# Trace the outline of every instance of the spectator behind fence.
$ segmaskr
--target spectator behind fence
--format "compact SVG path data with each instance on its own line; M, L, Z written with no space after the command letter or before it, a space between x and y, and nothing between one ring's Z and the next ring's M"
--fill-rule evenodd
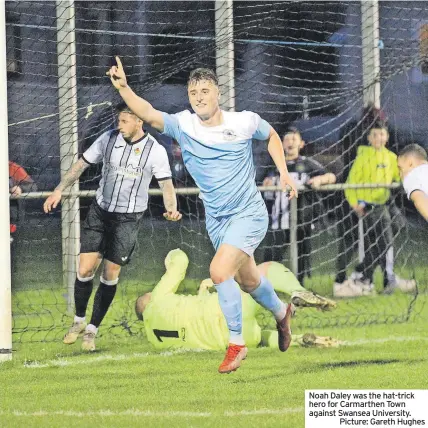
M386 120L386 116L382 110L369 103L364 109L360 117L347 123L340 133L340 140L342 143L342 152L341 159L343 163L343 168L337 179L342 183L346 183L352 164L357 156L357 150L359 146L364 146L368 145L367 134L374 123L378 120ZM358 216L344 199L344 192L336 192L336 205L335 214L337 225L337 233L339 244L338 266L340 267L336 277L336 283L341 284L347 281L346 274L346 268L350 265L352 257L357 248L358 236Z
M335 283L340 284L347 282L346 268L350 265L353 255L357 249L358 235L358 216L344 199L344 192L336 192L336 200L335 217L337 222L338 254L337 264L338 270ZM368 146L367 135L372 125L378 120L385 120L386 116L382 110L369 103L364 109L360 117L347 123L340 133L340 140L342 143L342 152L341 159L343 163L343 168L337 179L342 183L345 183L348 177L350 169L357 155L357 150L360 145Z
M14 162L9 161L9 191L11 200L10 204L11 212L10 214L11 222L14 223L23 218L23 212L24 208L22 199L17 199L22 193L26 193L32 191L37 191L37 187L34 181L24 168L20 165Z
M351 263L352 257L357 248L358 237L358 216L345 200L343 192L338 192L335 213L337 224L338 250L336 284L345 284L347 280L346 270ZM364 109L361 118L347 124L341 134L340 140L343 142L342 159L344 163L344 168L340 176L341 182L346 182L351 166L357 155L358 146L368 146L367 136L373 124L380 120L386 122L387 118L385 113L370 102ZM395 197L391 197L387 204L392 222L392 246L388 248L386 256L381 258L381 268L384 273L384 287L392 289L401 284L405 286L405 282L394 273L394 241L406 224L406 220L394 201ZM351 275L352 279L360 278L364 266L360 263ZM388 145L396 147L396 142L392 141L389 134Z
M380 120L386 122L387 119L385 114L382 109L377 108L370 102L364 109L361 116L358 120L354 120L348 123L343 129L340 134L340 141L342 141L342 158L344 166L342 172L338 178L341 182L345 182L347 179L351 168L352 162L356 159L358 147L362 145L368 145L368 133L374 123Z
M298 129L290 126L283 137L283 146L285 154L287 167L290 174L298 185L309 185L315 189L325 184L333 184L336 180L335 175L327 172L321 164L313 159L301 155L300 151L304 148L304 142ZM276 191L274 192L265 192L264 196L270 217L270 224L265 241L264 261L283 261L286 246L290 243L290 218L289 201L286 193ZM311 250L310 241L312 224L319 216L319 202L314 197L314 192L303 192L298 199L298 226L297 230L298 250L298 270L297 277L300 283L303 283L304 276L310 276L310 258ZM278 185L279 181L278 171L274 168L263 181L264 186Z
M339 282L337 277L334 286L334 295L338 297L350 297L374 294L373 277L374 270L378 264L385 270L386 253L392 245L392 238L391 217L387 205L391 191L382 187L367 189L348 189L344 191L347 202L357 216L363 219L365 255L359 274L353 278ZM385 147L388 142L389 134L385 122L377 121L370 129L368 136L369 146L362 146L358 148L357 156L353 164L347 180L347 184L391 184L400 180L397 162L397 156ZM344 229L344 221L338 228L339 244L338 273L346 272L347 265L343 265L344 258L342 254L344 238L348 231ZM384 292L390 292L397 286L406 291L413 289L415 285L414 281L405 280L397 278L396 282L390 284L384 288Z
M25 209L24 204L24 200L18 198L24 193L32 191L37 191L37 187L34 181L24 168L15 162L9 161L9 182L10 204L10 231L11 235L10 242L13 243L15 239L11 237L17 230L17 223L22 221L24 218ZM11 247L11 266L13 272L17 265L16 253L13 244Z
M31 177L23 167L15 162L9 161L9 192L12 198L19 196L23 193L29 192L31 190L36 191L36 186L33 179Z

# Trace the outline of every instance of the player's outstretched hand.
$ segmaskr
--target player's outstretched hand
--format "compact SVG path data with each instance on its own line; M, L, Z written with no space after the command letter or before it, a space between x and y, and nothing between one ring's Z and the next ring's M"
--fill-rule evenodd
M117 56L115 57L117 65L111 67L107 73L105 74L109 76L112 83L117 90L128 87L127 86L127 81L125 72L122 64L120 58Z
M59 190L55 190L46 200L43 206L45 214L46 213L52 212L51 211L53 207L55 209L61 200L62 196L62 192Z
M165 267L167 271L175 268L175 273L181 272L184 280L185 275L189 262L188 257L185 252L180 249L176 249L169 251L165 259Z
M282 191L287 193L288 197L289 201L290 200L294 197L298 198L298 194L296 186L293 179L291 177L288 173L286 175L285 173L280 175L280 184Z
M181 220L182 216L182 214L178 211L169 211L163 214L164 218L170 221L177 221Z

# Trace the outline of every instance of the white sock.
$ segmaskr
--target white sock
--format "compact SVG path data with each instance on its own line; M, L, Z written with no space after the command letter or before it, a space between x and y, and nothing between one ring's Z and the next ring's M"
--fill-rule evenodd
M74 323L84 323L86 322L86 318L84 317L78 317L76 314L74 317Z
M88 332L91 332L95 334L97 334L98 328L92 324L88 324L86 328L87 333Z
M278 322L282 321L286 315L287 305L283 303L280 309L276 312L274 314L275 320Z
M237 334L231 333L229 339L229 343L236 345L243 346L245 345L245 342L242 334Z

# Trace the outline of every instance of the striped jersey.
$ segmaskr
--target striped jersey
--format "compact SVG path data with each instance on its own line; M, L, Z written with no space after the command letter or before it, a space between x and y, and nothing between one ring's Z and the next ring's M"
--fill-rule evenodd
M281 191L267 191L264 195L271 219L271 229L275 230L280 229L286 230L290 228L290 202L286 193ZM310 178L325 174L326 172L325 168L316 160L299 155L298 159L285 161L289 174L297 185L305 185ZM310 211L314 204L312 197L312 192L303 192L299 197L297 201L298 205L298 212L302 218L303 211ZM269 175L273 181L272 185L279 185L280 178L276 169ZM306 222L309 212L303 218L299 219L299 223Z
M148 201L148 189L153 176L159 181L171 178L171 172L167 154L165 148L158 143L148 132L140 139L131 143L127 142L118 130L103 133L83 154L84 161L90 164L103 162L102 175L96 194L97 203L103 209L110 212L127 213L138 213L146 210Z
M249 111L235 112L222 111L223 121L221 125L211 127L203 126L197 115L187 110L171 115L163 112L164 126L164 133L177 141L180 145L185 166L200 190L200 196L203 201L206 212L212 217L216 217L238 213L251 204L263 201L255 183L255 172L252 151L252 139L265 140L269 138L271 126L257 114Z

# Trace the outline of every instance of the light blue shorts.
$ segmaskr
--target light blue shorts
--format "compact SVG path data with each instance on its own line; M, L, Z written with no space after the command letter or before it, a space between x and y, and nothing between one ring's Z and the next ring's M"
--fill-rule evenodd
M267 210L264 202L254 204L239 213L218 217L212 217L206 214L206 225L209 237L216 251L217 251L221 244L225 243L231 245L240 249L249 255L252 256L257 248L265 237L269 223Z

